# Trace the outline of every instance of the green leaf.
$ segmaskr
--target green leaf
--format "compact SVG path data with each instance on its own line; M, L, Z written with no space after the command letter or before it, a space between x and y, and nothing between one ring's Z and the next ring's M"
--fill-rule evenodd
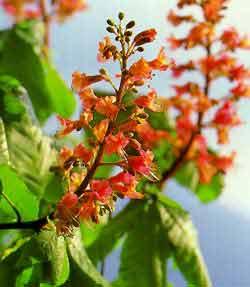
M154 158L156 162L158 170L162 174L171 167L175 158L172 148L171 144L168 142L164 140L162 140L153 150L154 154Z
M35 194L41 196L43 193L49 179L52 175L49 170L56 158L56 151L51 147L52 141L48 137L44 136L40 128L33 124L28 113L24 103L25 97L23 89L17 81L10 77L1 76L0 79L0 102L8 96L12 98L11 102L3 101L0 111L0 152L1 150L0 162L3 163L10 164L23 179L31 191ZM13 110L13 102L15 106ZM22 107L21 109L15 107Z
M124 235L127 232L132 228L137 220L140 216L140 213L142 209L142 205L139 205L135 202L131 202L117 215L110 220L101 230L97 238L87 249L87 251L93 263L96 264L104 259L117 245L120 240Z
M173 131L173 124L169 116L166 112L155 112L148 110L147 111L147 112L149 116L148 120L151 125L154 129L160 130Z
M41 270L39 271L40 275L40 282L52 283L55 286L59 286L65 283L69 276L69 263L66 246L65 240L62 236L58 236L55 231L54 227L49 230L42 230L39 234L35 236L22 248L21 253L16 263L16 268L22 270L36 265L40 265Z
M57 235L53 227L53 229L41 231L38 235L33 236L31 239L23 240L25 243L20 246L0 263L0 281L3 286L15 286L19 287L28 286L40 286L40 283L51 284L51 286L62 286L67 280L69 276L69 262L66 247L65 239L62 237Z
M182 273L190 287L193 286L211 287L212 286L204 260L202 256L196 234L195 229L188 215L184 213L180 213L160 205L159 209L162 223L164 227L164 233L166 242L168 242L171 247L173 256L176 262L178 267Z
M190 161L189 161L180 168L177 172L175 178L179 184L190 189L191 191L195 192L199 184L199 173L197 168L194 162Z
M10 123L5 125L5 129L9 156L11 164L17 172L23 179L26 184L33 193L40 197L43 195L46 186L51 175L50 168L55 161L56 157L56 153L50 144L52 144L51 139L43 135L40 129L31 123L29 119L26 117L19 122Z
M223 190L224 186L224 175L220 173L218 173L218 174L214 176L209 184L200 184L197 189L196 191L196 195L197 195L201 202L205 203L209 203L212 201L216 200L221 194Z
M10 160L10 158L8 148L7 140L5 131L5 127L3 122L1 118L0 119L0 164L6 163L9 164Z
M3 286L14 287L16 278L17 277L19 272L15 267L16 262L18 259L20 255L20 250L14 252L3 261L0 261L0 280L1 286Z
M110 165L111 166L106 165L98 167L96 172L95 173L95 178L97 179L101 179L106 178L111 175L112 172L114 168L114 166ZM108 163L119 161L120 157L116 154L111 154L113 155L104 155L103 160L103 162L110 162Z
M181 167L176 174L175 178L179 184L190 189L198 198L202 203L209 203L212 201L216 200L221 194L223 190L224 186L224 176L222 173L218 173L214 176L212 177L211 182L207 184L203 184L199 183L199 173L197 168L194 162L190 161Z
M81 231L77 230L73 238L67 238L68 248L71 260L71 272L70 277L66 285L66 286L70 286L75 287L73 286L96 287L111 287L109 283L105 280L97 270L89 258L83 246L80 232Z
M2 183L3 190L2 191L16 207L20 213L23 220L31 220L36 218L38 214L38 201L36 197L31 193L21 179L17 175L9 166L5 165L0 165L0 180ZM8 204L4 198L0 194L0 209L6 210ZM15 218L15 214L9 206L9 213Z
M151 183L147 183L144 187L144 191L146 194L150 194L155 196L158 201L162 203L162 204L168 208L172 208L180 211L181 212L185 212L181 206L181 205L177 203L177 202L173 200L169 197L161 192L161 191L156 185Z
M60 199L64 193L64 189L62 179L59 175L55 174L56 175L51 176L50 180L49 180L44 193L43 198L46 202L48 205L48 201L50 203L57 203Z
M32 30L32 25L36 25L35 21L29 23L30 27L22 27L26 24L23 23L15 25L11 30L6 30L0 34L0 74L6 74L14 77L23 85L28 92L36 114L40 121L43 122L53 113L57 113L62 116L67 117L71 115L75 108L75 101L73 95L69 90L52 65L41 55L39 47L39 42L37 38L41 37L29 31ZM34 38L32 41L32 34Z
M167 243L162 235L162 229L159 212L155 203L150 204L152 205L145 205L144 211L140 213L140 215L134 224L130 229L123 245L121 256L121 261L118 278L114 283L113 286L118 287L135 287L139 286L148 287L166 287L166 261L170 254L170 250L167 245Z
M63 284L68 279L69 275L69 262L67 253L65 240L62 236L58 236L54 231L43 231L38 235L37 239L36 239L43 253L46 255L51 267L51 271L52 283L53 283L57 286L59 286Z

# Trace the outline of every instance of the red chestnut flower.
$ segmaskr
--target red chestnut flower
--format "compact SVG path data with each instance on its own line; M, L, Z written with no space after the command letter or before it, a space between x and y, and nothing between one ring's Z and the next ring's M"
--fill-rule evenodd
M107 31L115 36L116 42L107 37L99 43L98 60L102 62L112 60L119 63L121 69L119 77L120 82L117 88L113 79L115 75L110 75L108 71L102 68L96 75L89 75L79 72L74 72L72 76L72 87L79 95L81 103L81 109L79 119L74 120L58 117L63 129L57 135L64 136L74 131L82 131L87 133L87 139L85 143L80 143L73 148L64 147L61 151L58 161L58 168L66 182L66 194L59 203L55 215L56 224L58 233L69 234L74 226L78 226L80 220L98 222L100 216L113 211L116 198L143 199L143 194L136 191L137 184L143 176L152 181L158 180L154 173L155 166L153 153L150 149L158 140L172 138L167 132L154 130L148 121L150 111L156 112L161 111L164 103L162 100L158 101L156 91L152 89L145 95L140 95L128 105L124 100L124 96L133 89L140 87L146 81L151 80L154 75L154 71L164 71L172 65L162 47L154 60L147 60L143 57L129 65L129 61L135 53L143 52L143 45L151 43L155 39L157 32L153 29L146 30L133 37L132 29L135 24L132 20L123 27L122 20L124 15L119 13L119 26L111 19L107 20ZM117 174L106 178L95 178L96 174L100 167L107 166L117 166L121 169ZM115 93L100 95L92 89L93 84L100 83L110 85ZM119 41L119 45L113 44ZM148 136L144 132L148 130Z

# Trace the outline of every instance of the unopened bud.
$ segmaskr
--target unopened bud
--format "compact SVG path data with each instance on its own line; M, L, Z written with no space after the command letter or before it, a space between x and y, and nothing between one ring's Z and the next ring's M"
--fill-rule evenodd
M140 46L144 44L149 43L155 40L156 35L157 33L155 29L148 29L150 30L146 30L136 35L134 39L135 45L136 46Z
M123 34L128 37L132 36L132 31L127 31Z
M134 27L135 25L135 21L131 21L126 25L126 29L130 29Z
M118 15L118 18L121 20L123 20L125 16L126 15L122 12L121 11Z
M105 68L101 68L99 71L101 75L107 75L107 72Z
M137 50L139 52L143 52L144 50L144 48L142 47L138 47Z
M115 31L113 27L109 26L105 29L110 33L115 33Z
M109 19L107 20L107 24L111 26L115 26L115 24L113 20Z

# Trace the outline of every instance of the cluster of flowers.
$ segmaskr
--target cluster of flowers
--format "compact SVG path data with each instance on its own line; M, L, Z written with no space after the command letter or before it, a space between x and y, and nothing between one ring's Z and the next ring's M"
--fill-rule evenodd
M186 149L185 159L196 161L200 174L200 182L205 183L209 183L214 175L219 171L224 172L232 165L234 153L229 156L221 156L210 151L207 146L206 139L202 133L203 129L215 129L218 140L218 144L223 145L229 143L229 131L234 127L240 124L241 122L237 114L236 104L238 100L250 97L250 87L248 82L250 78L250 71L238 61L233 52L238 49L250 49L250 39L246 36L241 37L234 28L225 29L219 33L215 30L223 17L223 12L227 7L228 0L179 0L177 4L177 10L193 5L201 11L201 20L197 20L193 15L179 15L172 9L168 15L168 21L174 26L178 26L184 23L188 23L191 27L185 38L177 38L172 36L168 39L171 49L175 50L179 48L187 50L197 47L202 47L204 52L204 56L197 60L190 60L184 63L179 63L172 67L172 74L174 78L180 80L184 74L191 73L200 73L204 77L203 85L192 80L174 86L175 95L166 100L166 105L169 110L174 110L176 115L176 123L177 137L174 142L177 152L177 154ZM212 95L213 90L211 88L212 84L221 77L227 78L233 87L229 90L227 95L219 98L219 99Z
M7 13L14 17L16 21L20 21L26 19L35 19L43 17L42 9L41 5L50 4L51 12L51 17L55 17L59 20L63 20L69 16L79 11L86 9L87 5L86 4L86 0L51 0L50 3L46 3L42 0L2 0L1 5Z
M74 226L78 225L80 219L98 222L98 217L103 214L112 210L117 197L123 198L140 199L144 195L136 191L137 184L141 177L146 177L150 180L155 180L153 154L148 145L146 146L142 140L145 127L149 125L147 121L147 109L158 110L161 104L157 102L157 96L155 90L150 90L148 94L139 96L132 102L132 111L128 112L124 97L128 91L139 87L152 78L154 70L165 71L170 64L162 48L155 60L148 61L142 57L128 67L128 60L132 55L143 51L143 45L154 41L156 34L155 29L150 29L133 36L134 21L123 24L124 13L119 13L119 20L118 24L109 18L107 31L114 35L115 41L106 36L99 46L98 58L101 63L111 59L119 64L121 73L115 77L119 79L118 89L106 69L101 68L98 75L88 75L78 72L73 73L72 87L79 95L82 105L82 111L78 120L58 118L63 128L58 132L58 136L64 136L74 131L85 130L90 134L89 145L81 143L73 149L63 148L60 153L59 164L68 183L68 188L66 193L58 204L55 216L59 233L66 233ZM100 166L111 166L118 166L120 171L115 175L105 179L94 179L95 173ZM98 96L90 86L101 81L107 82L114 90L114 95ZM163 132L151 130L152 139L169 136ZM111 154L117 156L117 161L113 162L105 161L106 156ZM127 114L123 119L118 120L121 113ZM100 120L96 121L96 115L99 115Z

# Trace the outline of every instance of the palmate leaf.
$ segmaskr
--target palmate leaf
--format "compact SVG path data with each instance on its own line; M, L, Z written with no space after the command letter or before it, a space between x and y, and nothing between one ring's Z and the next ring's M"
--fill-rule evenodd
M14 213L7 200L3 197L2 193L13 203L18 210L23 220L31 220L36 218L38 214L39 207L38 200L35 195L31 193L21 179L8 165L0 165L0 182L2 190L0 190L0 210L5 214L12 219L16 217Z
M43 24L34 21L19 23L9 30L3 31L0 34L0 74L10 75L19 80L28 92L30 98L36 114L42 124L51 114L56 113L60 114L61 116L68 117L74 112L75 106L75 100L73 95L64 82L60 77L54 67L41 55L41 47L39 39L42 37L42 29L38 28Z
M166 280L166 265L167 259L170 255L171 250L168 246L168 243L162 235L163 230L161 224L160 215L155 201L153 204L144 204L144 210L141 212L134 225L128 232L122 248L121 260L118 277L116 281L114 281L113 286L118 287L135 287L140 286L147 287L165 287L167 283Z
M67 239L68 250L70 255L70 264L71 268L70 273L70 277L65 286L68 287L82 286L87 287L112 287L101 275L95 267L89 258L86 252L82 243L81 235L79 230L77 230L72 238Z
M188 286L193 287L201 286L204 287L210 287L212 286L205 263L202 256L198 242L196 234L195 229L189 216L185 213L180 213L174 209L165 208L167 207L161 205L159 209L161 221L164 228L164 232L162 235L169 244L171 249L172 256L173 256L178 267L185 278L188 284Z
M27 116L23 117L21 122L6 123L5 128L10 163L17 172L22 178L31 191L41 199L49 179L52 175L50 168L55 161L56 157L56 153L52 146L51 139L43 135L41 130L37 126L33 125Z
M68 278L70 270L69 269L69 263L65 240L64 238L56 235L54 228L49 228L51 229L41 231L38 235L34 235L33 237L26 240L26 242L4 259L0 263L0 282L1 286L16 286L20 287L27 286L40 286L40 282L46 284L53 286L64 286L64 284Z
M1 105L0 112L0 163L9 164L20 175L27 186L32 192L40 198L42 195L49 179L52 175L49 170L56 157L56 151L51 147L52 143L51 139L43 135L41 129L32 122L28 114L23 100L26 96L25 92L17 81L11 77L1 76L0 79L0 101ZM6 96L10 100L6 101Z
M109 221L108 224L104 225L102 229L98 232L98 236L91 245L87 248L87 252L93 263L96 264L101 261L115 248L122 237L132 228L134 228L135 223L137 222L144 207L140 203L139 205L135 202L131 202L116 216Z

